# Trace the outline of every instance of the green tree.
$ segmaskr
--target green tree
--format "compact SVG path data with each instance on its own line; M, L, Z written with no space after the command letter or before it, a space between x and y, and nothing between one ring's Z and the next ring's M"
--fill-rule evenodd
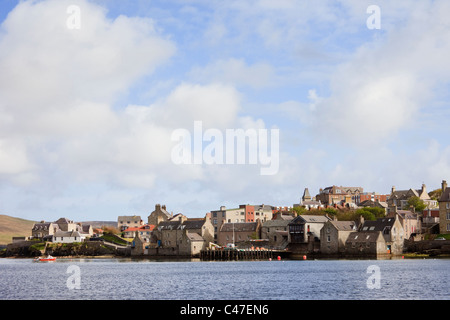
M376 220L376 215L369 210L366 209L373 209L371 208L361 208L356 210L355 215L356 217L363 216L364 218L364 220Z
M333 216L336 216L338 212L336 209L332 208L327 208L323 210L325 213Z
M421 212L426 208L426 204L420 198L416 196L410 197L407 203L409 207L414 207L416 212Z
M306 211L307 213L307 209L303 207L299 206L298 207L294 207L293 210L294 212L297 216L305 213Z

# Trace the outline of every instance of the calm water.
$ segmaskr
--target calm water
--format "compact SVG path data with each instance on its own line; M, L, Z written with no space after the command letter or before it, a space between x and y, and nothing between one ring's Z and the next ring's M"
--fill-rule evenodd
M202 299L215 300L315 300L330 299L334 300L367 299L419 299L446 300L450 298L450 259L360 260L317 260L295 261L253 261L209 262L193 261L161 262L145 260L97 259L60 260L52 263L36 263L29 259L0 259L0 300L14 299L41 300L45 299L84 300L147 300L198 300ZM371 265L379 269L379 288L368 288L368 279L375 276L367 271ZM71 271L72 265L79 266L80 275L79 289L69 289L67 283L76 284L72 279L77 275Z

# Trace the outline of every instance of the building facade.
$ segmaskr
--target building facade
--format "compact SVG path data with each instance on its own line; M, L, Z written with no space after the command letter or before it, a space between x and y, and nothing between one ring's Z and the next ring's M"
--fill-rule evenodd
M211 211L211 221L214 228L214 235L215 243L219 244L218 239L218 235L221 229L223 224L228 223L240 223L255 222L259 219L261 223L273 219L273 213L272 206L261 204L263 205L246 205L240 205L239 208L228 209L224 206L220 206L220 210Z
M345 254L345 244L350 234L355 231L357 227L355 221L341 221L331 220L326 222L321 230L320 243L320 249L321 253L328 254Z
M118 228L121 232L129 228L137 228L143 225L143 220L142 222L141 216L134 215L132 216L118 216L118 220L117 225Z
M262 224L261 231L261 239L268 239L268 246L273 249L285 249L289 242L288 232L289 224L294 218L292 215L287 215L277 214L276 218L266 221Z
M442 194L439 200L439 232L442 234L449 234L450 232L450 189L447 185L447 184L446 180L442 181Z
M320 241L321 230L326 222L330 221L331 219L324 215L300 215L295 218L288 224L289 228L289 232L288 236L289 238L289 242L294 244L297 243L304 243L308 242L310 236L317 241Z

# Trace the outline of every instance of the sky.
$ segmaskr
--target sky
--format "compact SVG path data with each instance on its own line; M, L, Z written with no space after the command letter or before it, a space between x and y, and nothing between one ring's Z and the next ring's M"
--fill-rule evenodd
M450 71L450 2L446 0L409 0L387 1L366 0L304 1L278 0L221 1L189 0L184 1L62 0L21 1L2 0L0 6L0 213L25 219L53 221L63 217L78 221L104 220L115 221L119 215L141 215L145 221L157 204L166 205L168 211L198 218L222 206L232 208L244 204L267 204L275 206L290 206L299 202L305 188L314 196L323 188L333 185L363 187L365 191L389 194L393 185L398 190L426 186L429 191L440 188L442 180L450 179L449 99ZM219 161L220 150L228 155L226 131L263 132L256 144L258 152L267 151L265 159L259 152L255 164L248 156L243 163ZM195 150L200 150L200 163L175 161L178 153L193 159ZM261 174L269 155L275 170L269 174ZM191 135L173 139L178 130Z

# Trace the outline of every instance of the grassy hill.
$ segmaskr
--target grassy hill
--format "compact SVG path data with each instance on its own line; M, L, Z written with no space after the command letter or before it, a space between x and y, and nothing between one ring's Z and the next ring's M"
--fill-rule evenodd
M36 222L19 218L9 216L5 215L0 215L0 244L7 244L12 242L12 237L31 236L31 230L33 226Z

